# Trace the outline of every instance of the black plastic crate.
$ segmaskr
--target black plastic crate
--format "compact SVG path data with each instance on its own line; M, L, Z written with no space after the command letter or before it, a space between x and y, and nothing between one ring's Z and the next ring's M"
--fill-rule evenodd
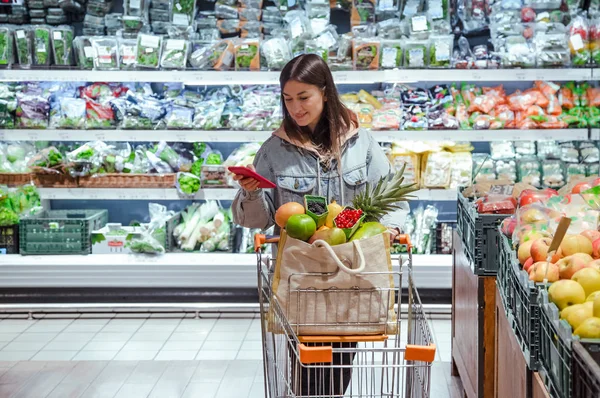
M540 309L540 328L539 341L540 353L539 357L540 361L540 372L543 376L549 391L554 390L553 396L557 398L572 398L572 378L571 376L572 354L571 344L572 340L572 330L569 324L564 320L560 320L558 307L549 301L546 289L540 289L539 297Z
M582 398L587 398L600 397L600 345L586 342L586 340L572 342L572 375L573 397Z
M7 226L0 226L0 254L19 254L19 225L17 224Z
M499 214L479 214L473 202L463 196L462 191L458 192L457 217L457 227L458 233L462 240L467 255L473 266L473 270L474 274L482 276L496 276L499 265L498 256L497 235L498 227L502 221L510 215Z
M508 312L512 315L513 321L511 325L529 368L535 372L539 367L539 329L540 307L538 301L539 287L533 282L529 280L529 275L521 269L515 251L512 247L510 240L498 230L500 268L498 272L497 282Z
M19 229L19 240L20 254L27 255L72 254L91 254L91 232L105 226L108 220L108 210L45 210L35 215L24 217L20 220Z

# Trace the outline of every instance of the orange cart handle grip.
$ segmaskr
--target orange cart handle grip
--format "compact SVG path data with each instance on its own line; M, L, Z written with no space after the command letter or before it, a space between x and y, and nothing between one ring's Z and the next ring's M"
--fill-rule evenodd
M399 243L407 246L408 250L411 250L412 248L412 244L410 238L411 237L407 234L401 234L397 236L396 239Z
M280 236L268 236L264 234L255 234L254 239L254 248L255 252L259 252L261 249L262 245L266 244L267 243L278 243L280 238L278 237Z

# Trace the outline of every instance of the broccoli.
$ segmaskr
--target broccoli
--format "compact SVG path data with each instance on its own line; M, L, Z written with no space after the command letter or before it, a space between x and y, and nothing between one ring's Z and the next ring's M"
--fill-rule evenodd
M178 179L179 187L182 192L189 195L195 194L200 188L200 180L194 176L183 174L181 174Z

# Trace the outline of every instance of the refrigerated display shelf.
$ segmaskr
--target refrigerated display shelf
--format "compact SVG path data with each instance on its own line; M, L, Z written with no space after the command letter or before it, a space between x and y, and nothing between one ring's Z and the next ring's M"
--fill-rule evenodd
M0 265L0 288L37 287L172 287L255 287L257 256L252 254L212 253L168 253L160 256L148 256L125 254L54 256L31 256L9 255L3 256ZM413 255L414 276L418 287L446 289L451 287L452 256L448 255ZM398 256L394 255L392 261L394 269L398 269Z
M262 142L269 138L272 132L268 131L192 130L81 130L50 129L46 130L6 130L0 131L0 141L91 141L95 140L121 142L144 142L165 140L171 142ZM591 132L587 129L572 129L520 130L508 129L506 130L435 130L413 131L371 131L375 138L380 142L389 142L419 139L423 141L429 140L452 141L456 140L477 142L500 141L579 140L588 140ZM600 129L594 129L593 133L596 137L600 137Z
M29 70L7 69L0 71L0 81L57 81L80 82L179 82L191 85L219 85L242 84L279 84L280 71L242 72L186 71L102 71L80 70ZM566 81L576 80L581 81L591 80L598 77L599 72L590 68L580 68L578 69L500 69L496 70L412 69L369 71L341 71L333 72L335 82L339 84L370 84L384 82L396 83L409 82L488 81L533 81L537 80Z
M180 195L175 188L163 189L109 188L39 188L39 192L42 200L191 200L222 200L226 201L233 200L237 192L236 188L211 188L201 189L196 196L192 198ZM457 198L457 191L453 189L423 189L411 194L419 200L430 201L455 201Z

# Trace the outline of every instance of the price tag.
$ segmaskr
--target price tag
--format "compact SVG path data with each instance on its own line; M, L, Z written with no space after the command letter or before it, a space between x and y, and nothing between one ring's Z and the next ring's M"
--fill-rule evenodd
M60 131L58 134L59 140L64 141L70 141L71 139L70 132L66 131Z
M229 82L233 81L233 75L231 74L227 74L223 77L224 81L228 81Z
M472 80L476 81L480 81L482 80L482 76L480 72L473 72L472 75Z
M334 80L337 82L347 82L348 80L348 74L346 73L336 73Z
M185 133L176 133L175 137L178 142L187 142L188 140L188 135Z
M515 72L515 76L516 80L525 80L527 77L527 73L523 71L519 72Z
M486 139L485 135L480 133L480 134L475 135L473 141L477 142L481 142L488 141L488 139Z
M28 132L27 135L28 139L32 141L37 141L39 138L39 134L36 132L30 131L32 132Z
M514 189L514 185L492 185L489 192L490 194L507 195L512 195Z
M106 139L106 134L103 132L95 132L94 135L95 139L101 141L105 141Z
M211 142L217 142L221 141L220 138L220 136L214 135L209 135L208 137L208 141Z

